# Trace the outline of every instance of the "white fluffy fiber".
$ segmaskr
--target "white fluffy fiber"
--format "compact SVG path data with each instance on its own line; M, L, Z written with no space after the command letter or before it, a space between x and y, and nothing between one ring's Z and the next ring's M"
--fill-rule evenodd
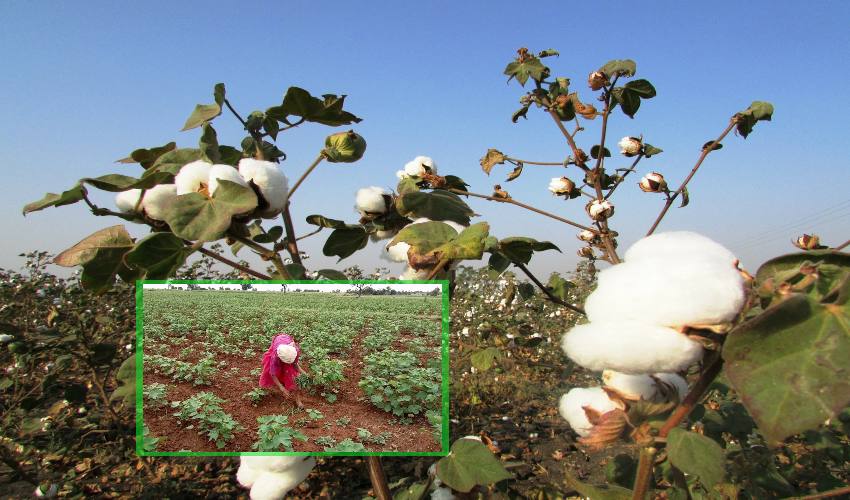
M283 209L288 193L288 180L276 164L272 162L246 158L239 161L238 171L245 181L252 181L259 189L262 196L269 205L261 214L264 218L272 218L277 216Z
M175 184L161 184L153 187L145 192L140 208L149 218L161 221L165 219L165 212L167 207L176 200L177 194ZM132 189L117 194L115 200L116 205L122 212L133 213L142 190L138 189Z
M615 390L627 399L636 401L642 399L654 402L664 402L665 388L659 386L659 382L674 387L680 401L688 391L688 385L685 379L676 373L654 373L653 376L647 375L633 375L610 370L603 370L602 377L604 386Z
M712 325L733 321L746 301L745 282L732 263L716 259L665 260L646 257L637 261L628 261L599 272L597 287L587 300L584 308L590 322L632 320L654 325L672 326L693 325Z
M374 233L370 234L370 239L375 242L388 239L393 237L397 234L398 230L379 230Z
M209 182L210 170L213 164L200 160L186 164L182 167L175 177L175 183L178 195L182 195L199 191L202 186L208 186Z
M248 183L242 177L237 169L231 165L217 164L211 167L209 171L208 191L212 196L219 186L219 180L226 180L243 186L248 187Z
M127 213L132 213L134 210L141 193L141 189L130 189L130 190L119 192L115 198L115 204L120 211Z
M685 259L695 261L715 261L733 267L736 258L732 252L713 240L697 233L686 231L669 232L657 233L641 239L631 246L624 254L624 260L629 263L649 259Z
M701 345L673 329L634 321L595 321L590 323L574 327L564 335L561 346L565 354L578 364L588 369L598 371L610 369L629 374L639 374L680 371L701 359L703 349Z
M404 168L405 177L420 177L427 172L434 174L437 174L437 167L432 158L424 156L417 156L405 165Z
M375 186L359 189L356 194L356 203L355 207L362 216L366 216L369 214L383 214L387 212L387 207L385 202L384 195L391 194L382 188Z
M567 420L570 425L576 433L583 437L589 435L593 426L588 419L584 407L588 407L602 414L622 407L615 402L611 400L601 387L594 387L590 388L574 388L561 397L559 407L559 411L562 417Z
M237 480L243 487L250 488L250 499L255 500L278 500L284 498L287 492L291 490L306 478L315 465L315 458L311 457L307 458L296 456L242 456L240 467L237 473Z
M406 266L404 271L400 274L399 279L402 280L425 280L431 271L428 269L417 270L409 266Z

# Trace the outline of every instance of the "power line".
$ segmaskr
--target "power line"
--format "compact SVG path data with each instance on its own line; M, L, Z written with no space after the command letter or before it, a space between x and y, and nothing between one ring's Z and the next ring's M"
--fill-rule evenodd
M751 234L735 243L735 245L747 245L755 241L759 241L779 234L786 235L792 231L818 224L825 218L831 217L850 208L850 200L846 200L799 219L767 229L758 233Z

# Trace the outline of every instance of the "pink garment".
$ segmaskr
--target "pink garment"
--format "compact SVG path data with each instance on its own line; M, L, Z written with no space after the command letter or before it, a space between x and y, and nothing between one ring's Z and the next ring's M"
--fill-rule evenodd
M274 338L271 345L268 350L264 355L262 361L262 372L259 381L260 387L267 388L275 387L274 378L280 381L286 390L292 391L297 389L296 378L298 374L297 363L300 357L301 350L292 337L286 334L280 334ZM293 345L298 353L293 363L284 363L277 355L277 348L282 345Z

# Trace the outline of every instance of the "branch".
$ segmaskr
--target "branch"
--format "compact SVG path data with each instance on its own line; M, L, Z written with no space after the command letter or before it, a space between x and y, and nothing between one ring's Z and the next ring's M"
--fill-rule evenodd
M640 160L644 157L642 152L636 158L630 167L626 170L624 174L618 181L609 191L604 197L605 200L609 199L614 192L620 184L622 184L629 173L634 172L637 165Z
M839 251L849 246L850 246L850 240L848 240L843 243L837 246L832 248L832 250Z
M846 494L850 494L850 486L845 486L839 488L806 496L792 497L788 500L815 500L825 498L829 498L837 496Z
M653 447L647 447L640 450L638 465L632 498L632 500L644 500L649 489L649 482L652 477L652 467L657 449Z
M229 236L240 242L259 253L264 258L271 261L275 267L277 273L281 275L282 279L287 280L292 279L290 275L286 269L280 256L278 253L259 244L248 238L231 233L228 233Z
M392 498L383 467L379 456L369 456L367 460L368 462L368 471L374 495L379 500L391 500Z
M554 166L565 166L568 164L565 162L541 162L525 160L505 156L505 160L507 161L516 163L520 163L524 165Z
M568 303L554 295L536 278L524 264L518 263L514 263L516 267L523 271L544 293L550 301L554 302L582 315L586 315L585 311L581 308Z
M271 277L262 273L253 270L246 266L244 266L208 249L202 247L197 250L203 254L245 273L263 280L271 280Z
M288 194L284 204L288 203L294 193L303 182L306 178L318 165L325 157L323 153L320 153L316 159L299 178L290 190Z
M265 160L264 154L262 148L263 141L262 139L262 135L256 131L248 129L247 123L235 109L225 97L224 102L226 106L241 123L246 131L248 131L254 140L256 149L255 154L255 158L258 160Z
M297 239L295 235L294 227L291 215L289 209L289 203L287 200L282 213L286 235L286 248L294 263L302 265L302 262L299 250L297 244Z
M296 241L299 241L305 239L322 231L323 227L319 226L316 230L296 238Z
M694 176L704 160L716 145L720 144L725 137L735 126L737 122L733 116L729 124L719 137L709 144L705 146L695 165L688 176L681 185L666 202L661 212L657 217L652 226L647 233L646 236L652 235L675 200L683 191L689 182Z
M453 188L447 190L448 191L467 196L471 196L498 202L512 204L551 218L578 228L581 229L590 231L599 234L598 230L588 227L531 206L517 201L512 198L501 198L475 193Z
M593 178L597 200L601 201L605 199L601 188L604 157L604 147L607 131L607 123L610 112L611 92L619 76L617 76L611 84L605 91L605 98L602 116L601 136L596 165L594 169L595 174ZM605 248L608 259L612 264L619 264L621 261L616 252L613 239L609 232L608 223L607 218L598 222L600 229L604 231L601 238L603 244Z

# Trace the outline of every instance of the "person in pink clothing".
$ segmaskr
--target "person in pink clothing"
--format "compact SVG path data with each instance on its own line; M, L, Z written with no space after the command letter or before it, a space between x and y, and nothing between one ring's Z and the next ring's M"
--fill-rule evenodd
M294 396L298 408L303 408L295 378L300 374L307 374L300 364L300 348L291 336L286 334L280 334L275 337L262 360L262 370L259 381L260 387L265 388L277 387L285 397Z

